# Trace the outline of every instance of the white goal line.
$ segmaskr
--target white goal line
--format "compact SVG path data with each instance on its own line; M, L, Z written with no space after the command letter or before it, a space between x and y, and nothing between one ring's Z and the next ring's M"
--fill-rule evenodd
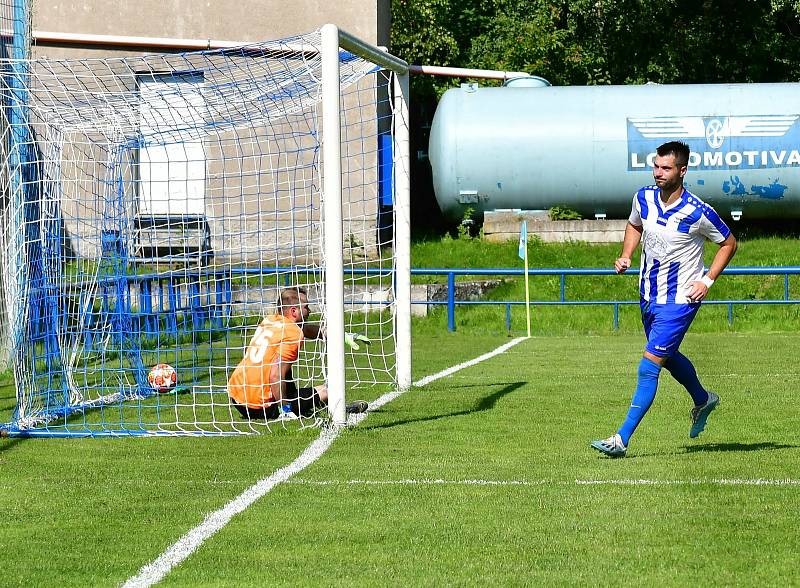
M153 586L201 546L203 542L220 530L237 514L242 512L280 483L285 482L320 458L327 450L342 430L339 426L322 429L319 437L306 448L300 456L291 463L259 481L221 508L207 515L203 521L180 538L157 558L142 567L136 575L130 578L123 584L123 588L141 588ZM461 370L501 354L515 345L527 339L527 337L519 337L487 353L475 358L421 379L414 383L415 386L423 386ZM371 412L400 396L404 391L393 391L382 396L370 404L369 410L365 413L350 416L347 423L352 426L357 425Z
M631 485L654 486L705 485L718 486L800 486L800 479L773 479L761 478L751 479L702 478L698 479L649 479L561 480L542 479L536 480L496 480L474 479L455 480L435 479L365 480L354 479L350 480L323 480L293 479L287 483L302 485L337 486L411 486L415 485L422 486L448 486L567 486L618 485L627 486Z

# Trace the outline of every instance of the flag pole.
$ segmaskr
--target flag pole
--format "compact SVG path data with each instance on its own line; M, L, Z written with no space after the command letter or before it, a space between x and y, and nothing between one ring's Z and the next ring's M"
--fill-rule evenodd
M529 282L529 267L527 241L527 220L523 220L521 224L518 251L518 256L524 260L525 299L527 326L527 336L531 337L530 301Z
M530 304L529 279L529 269L528 258L527 243L526 243L524 260L525 274L525 285L526 307L527 333L527 337L530 338L531 336L531 327Z

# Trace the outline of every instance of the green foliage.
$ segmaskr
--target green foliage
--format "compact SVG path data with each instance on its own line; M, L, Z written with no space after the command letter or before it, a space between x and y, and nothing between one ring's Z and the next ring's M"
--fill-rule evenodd
M468 240L473 238L474 228L475 227L474 210L472 207L467 207L463 215L462 219L457 228L458 239Z
M448 64L458 61L459 46L448 18L450 11L450 0L393 0L392 5L392 22L391 43L393 52L412 64ZM413 93L421 95L432 95L436 93L437 80L430 76L414 76L411 81Z
M563 220L581 220L582 216L580 213L567 207L557 206L549 208L548 214L549 218L554 221Z
M413 63L523 71L543 76L557 85L665 83L763 82L796 81L800 75L800 4L795 0L756 2L749 0L675 0L668 2L645 0L466 0L457 3L453 0L393 0L392 51ZM414 88L426 94L439 93L455 82L451 80L436 80L426 76L415 76Z

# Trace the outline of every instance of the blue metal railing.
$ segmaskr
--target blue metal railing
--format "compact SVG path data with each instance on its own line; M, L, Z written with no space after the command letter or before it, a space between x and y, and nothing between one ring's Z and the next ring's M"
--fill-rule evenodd
M163 329L174 335L178 334L178 316L186 317L195 325L200 325L209 320L219 328L230 315L230 307L233 301L232 282L237 277L251 277L261 275L278 275L287 287L298 273L320 273L320 268L273 267L218 270L199 269L191 271L184 270L159 274L126 275L125 291L121 293L115 287L117 279L109 278L99 280L100 306L92 315L87 336L91 345L91 323L113 314L122 314L135 318L133 329L144 335L154 335ZM458 306L489 305L505 307L506 330L511 331L511 307L526 304L521 300L456 300L456 276L525 276L522 268L412 268L411 273L415 276L446 276L447 292L445 300L411 300L414 305L447 305L448 330L454 331L456 327L455 313ZM559 280L559 295L557 300L531 300L532 306L611 306L613 310L613 328L619 329L619 306L638 305L639 300L568 300L566 292L566 277L571 276L615 276L614 270L603 268L538 268L528 270L529 276L557 276ZM783 298L766 300L710 300L703 303L710 305L728 305L728 323L733 324L733 306L738 305L775 305L800 304L800 299L790 297L789 276L800 275L800 267L788 266L784 267L735 267L725 269L725 275L781 275L784 279ZM353 268L345 271L351 275L392 275L392 268ZM46 317L44 312L32 314L31 334L36 337L43 328L42 323ZM381 304L377 302L360 301L347 303L360 305ZM625 275L638 276L638 272L630 271ZM135 311L133 300L138 300Z
M455 331L455 314L456 306L480 305L495 305L506 306L506 330L511 331L511 306L524 305L524 301L482 301L455 300L455 276L524 276L525 272L523 268L484 268L478 269L456 268L412 268L412 275L443 275L447 277L447 299L443 301L414 301L412 304L447 305L449 331ZM574 305L586 306L595 305L611 305L613 309L613 324L615 330L619 328L619 307L625 305L639 305L639 300L612 300L580 301L566 300L566 276L596 276L617 275L613 269L599 268L537 268L529 269L528 276L558 276L560 284L559 300L539 301L531 301L531 306ZM728 305L728 323L733 324L733 306L741 304L756 305L775 305L800 304L800 299L790 299L789 276L800 275L800 266L774 266L772 267L728 267L723 273L727 275L782 275L784 279L783 299L761 300L708 300L703 304L712 305ZM638 272L630 271L625 275L638 276Z

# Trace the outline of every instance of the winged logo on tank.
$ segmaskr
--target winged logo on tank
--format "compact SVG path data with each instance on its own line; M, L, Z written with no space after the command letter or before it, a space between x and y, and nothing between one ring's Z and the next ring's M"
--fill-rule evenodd
M698 116L670 117L647 117L629 118L628 120L644 138L705 138L709 146L715 150L721 147L726 137L782 137L800 116L796 115L748 115L746 116L704 117Z

